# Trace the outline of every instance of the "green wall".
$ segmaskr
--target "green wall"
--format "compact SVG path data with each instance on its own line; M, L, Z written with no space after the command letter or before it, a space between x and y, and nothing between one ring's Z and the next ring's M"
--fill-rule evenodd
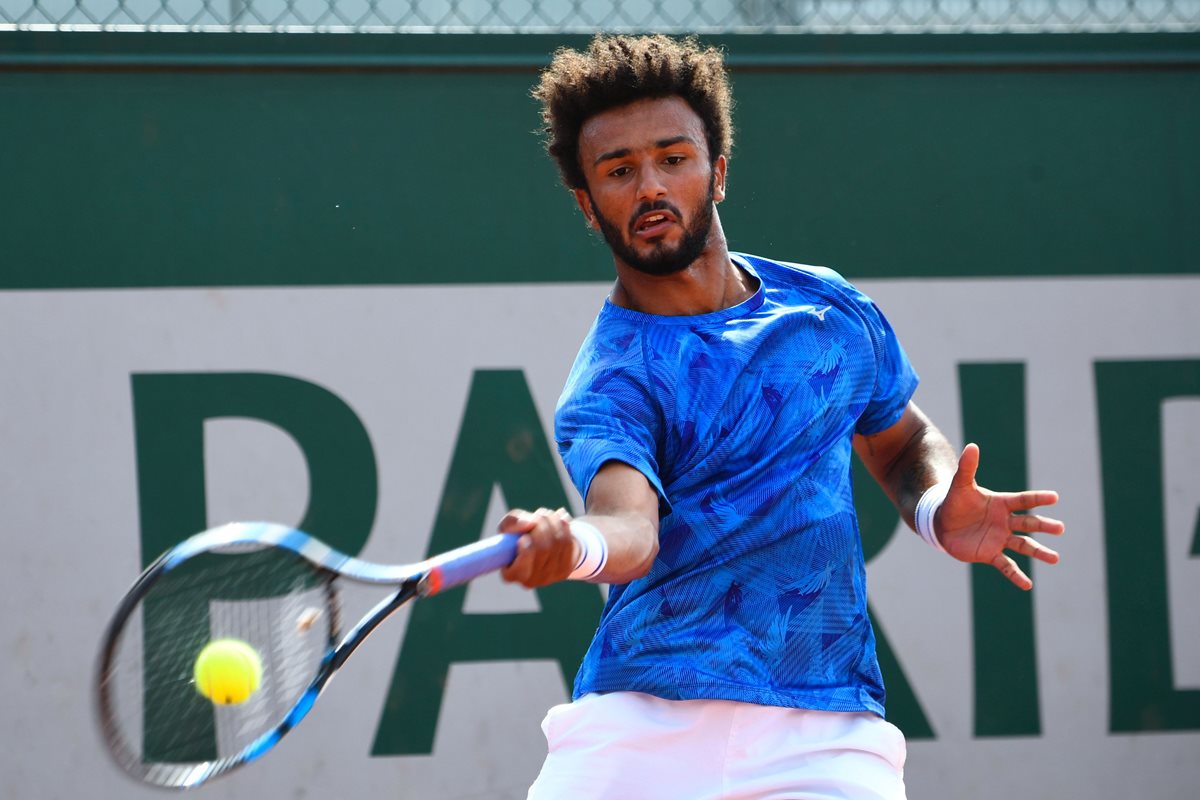
M0 224L4 233L0 288L603 281L611 272L605 249L587 234L536 138L537 110L527 91L555 46L586 43L583 37L493 35L75 34L0 32ZM1200 34L1084 35L728 36L713 40L727 48L735 89L738 136L723 217L733 248L835 267L852 277L1194 273L1200 270Z

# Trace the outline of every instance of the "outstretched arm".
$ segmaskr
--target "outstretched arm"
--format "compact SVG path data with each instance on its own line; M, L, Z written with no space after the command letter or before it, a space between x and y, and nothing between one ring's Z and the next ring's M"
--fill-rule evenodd
M586 502L587 512L577 520L594 528L604 539L607 558L603 569L587 580L599 583L624 583L646 575L658 551L659 498L646 478L634 468L621 462L611 461L602 466L590 485ZM499 531L526 534L518 541L518 556L510 566L500 572L504 580L535 588L568 578L580 559L580 543L571 532L572 516L563 509L543 509L532 511L513 509L499 523Z
M890 428L871 436L856 436L853 444L861 460L898 509L907 523L915 529L914 513L923 494L938 484L949 484L945 499L932 520L937 541L950 555L961 561L991 564L1018 588L1029 590L1033 583L1007 553L1006 549L1053 565L1060 555L1026 535L1035 533L1060 534L1065 530L1062 521L1024 512L1058 502L1054 491L995 492L978 485L975 480L980 458L979 446L969 443L958 458L947 439L915 404L910 402L902 418Z

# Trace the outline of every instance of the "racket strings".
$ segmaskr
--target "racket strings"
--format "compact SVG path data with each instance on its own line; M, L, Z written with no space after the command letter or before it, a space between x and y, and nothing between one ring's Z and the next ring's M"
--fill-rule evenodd
M135 773L155 772L155 783L184 782L200 763L233 760L260 736L276 727L316 676L322 660L340 634L340 597L333 577L286 550L271 548L202 554L165 573L136 604L108 657L101 707L104 726L115 748ZM195 681L195 663L200 651L213 640L233 639L251 646L262 663L259 684L242 702L223 704L204 697Z

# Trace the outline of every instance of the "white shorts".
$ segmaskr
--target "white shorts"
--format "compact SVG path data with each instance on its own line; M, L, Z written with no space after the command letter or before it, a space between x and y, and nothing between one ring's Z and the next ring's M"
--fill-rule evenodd
M588 694L575 702L551 708L542 724L549 750L540 774L527 795L530 800L750 800L904 800L903 770L906 754L905 740L899 729L871 712L847 713L771 707L724 700L668 701L638 692Z

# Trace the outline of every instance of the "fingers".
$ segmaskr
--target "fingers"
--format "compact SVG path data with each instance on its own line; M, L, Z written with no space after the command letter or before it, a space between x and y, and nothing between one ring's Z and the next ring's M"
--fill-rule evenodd
M522 509L513 509L508 512L500 521L498 525L498 531L502 533L524 533L532 529L536 522L536 515Z
M566 578L574 567L578 556L576 543L570 532L571 515L563 509L553 510L542 508L532 512L516 509L506 514L499 524L499 531L525 534L517 541L517 555L513 562L500 573L503 580L522 584L528 588L537 588Z
M1001 552L990 562L1001 574L1018 588L1027 591L1031 589L1033 585L1032 581L1017 565L1011 558Z
M560 508L552 511L545 508L541 508L534 512L530 512L523 509L514 509L505 514L498 524L498 531L502 533L525 533L533 531L543 518L556 518L564 523L569 523L572 518L571 514L564 509Z
M976 474L980 459L980 452L978 446L973 443L969 443L964 448L960 456L957 469L951 484L952 488L958 489L971 487L975 484Z
M1013 532L1032 533L1044 533L1054 535L1061 535L1065 529L1064 523L1059 520L1032 514L1014 514L1009 516L1009 527Z
M1030 538L1023 536L1012 535L1005 544L1005 548L1025 556L1034 558L1048 564L1056 564L1060 558L1058 552Z
M1036 507L1052 505L1058 503L1059 497L1058 492L1047 490L1029 490L1025 491L1005 494L1004 499L1009 508L1013 510L1028 510Z
M1014 534L1008 537L1004 546L1007 550L1050 564L1056 564L1061 559L1058 552L1027 536ZM1037 515L1011 514L1009 523L1012 530L1028 533L1044 532L1057 535L1062 533L1064 527L1061 521L1041 517ZM1006 579L1022 590L1030 590L1033 585L1032 581L1020 568L1013 559L1001 551L992 559L991 564L1002 573Z

